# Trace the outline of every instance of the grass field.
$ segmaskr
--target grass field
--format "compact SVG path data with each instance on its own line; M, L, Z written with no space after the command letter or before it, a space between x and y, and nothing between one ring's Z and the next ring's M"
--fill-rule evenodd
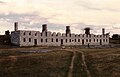
M67 75L72 54L71 52L57 51L53 51L45 53L31 53L27 54L21 53L23 54L17 53L14 52L16 51L11 51L9 54L8 51L3 52L5 53L1 53L0 60L0 77L66 77Z
M83 63L81 53L77 52L76 51L76 55L74 63L73 76L74 77L87 77L87 74L83 65Z
M72 75L74 75L71 77L88 77L86 70L83 64L82 54L79 52L83 52L85 56L85 61L88 69L91 75L91 77L120 77L120 48L99 49L89 49L71 48L63 49L55 47L46 48L42 47L41 48L37 47L35 48L20 48L4 49L0 49L0 77L69 77L67 76L68 74L69 68L73 54L74 51L76 51L76 55L75 56ZM52 50L49 52L29 53L21 53L17 51L24 50L39 50L41 49L45 49Z
M112 48L114 49L86 49L88 50L84 49L83 50L86 56L86 59L87 65L92 76L93 77L120 77L120 48L115 48L117 49Z

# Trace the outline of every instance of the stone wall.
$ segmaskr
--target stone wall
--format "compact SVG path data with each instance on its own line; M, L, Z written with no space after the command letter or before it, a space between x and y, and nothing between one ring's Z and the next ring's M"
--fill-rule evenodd
M68 45L66 46L73 45L89 45L87 44L92 45L108 45L109 43L109 35L96 35L92 34L88 35L84 34L68 34L62 33L64 34L58 33L53 32L53 33L48 31L48 32L31 31L27 31L21 30L19 31L13 31L11 35L11 42L16 45L23 46L55 46Z

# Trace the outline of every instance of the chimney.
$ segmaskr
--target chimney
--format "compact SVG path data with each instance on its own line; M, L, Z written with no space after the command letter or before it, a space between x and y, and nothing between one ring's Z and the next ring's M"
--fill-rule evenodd
M85 34L89 35L90 33L90 28L85 28L84 31L85 29Z
M71 33L70 26L66 26L66 34L70 34Z
M17 31L18 29L18 22L15 22L14 25L14 31Z
M43 24L42 27L42 32L47 32L47 24Z
M102 35L105 35L105 30L106 29L102 28Z

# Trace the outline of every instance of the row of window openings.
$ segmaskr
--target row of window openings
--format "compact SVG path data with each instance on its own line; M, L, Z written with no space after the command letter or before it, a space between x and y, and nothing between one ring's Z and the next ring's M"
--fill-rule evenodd
M91 37L91 35L86 35L86 37ZM98 35L94 35L94 37L99 37ZM82 35L82 37L85 37L85 35ZM71 37L71 33L69 36ZM102 36L101 34L100 37L102 37ZM77 35L74 36L77 37ZM78 35L79 37L81 36L79 35ZM106 35L103 36L104 38L105 36ZM67 33L66 36L67 38Z
M23 35L26 35L25 31ZM37 36L37 33L35 33L35 36ZM28 34L31 35L31 32Z
M23 41L26 42L26 39L24 37ZM29 38L29 42L31 42L31 38ZM75 40L71 40L70 38L69 42L73 41ZM52 42L54 42L53 38L51 41ZM43 39L41 39L41 42L43 42ZM47 39L45 39L45 42L47 42ZM56 42L58 42L58 39L56 39ZM80 39L78 39L78 42L80 42ZM67 38L66 41L67 43ZM76 38L75 41L76 43Z
M86 35L86 37L91 37L91 35ZM47 32L46 31L45 36L47 36ZM37 36L37 33L35 33L35 36ZM31 32L28 34L31 35ZM82 37L85 37L83 34ZM71 33L69 36L71 37ZM24 35L26 35L25 32ZM58 35L59 34L55 35L58 36ZM79 35L78 35L79 37L81 36ZM102 35L99 36L102 37ZM42 32L41 35L42 37ZM66 36L67 38L67 33ZM94 37L96 36L95 34ZM52 36L53 36L53 35L52 34ZM76 35L75 36L76 38ZM98 38L98 35L97 36ZM104 36L103 35L103 37L104 37Z
M76 43L77 41L76 39L74 40L69 39L69 42L75 41ZM86 39L86 42L91 42L91 39L87 40L89 39ZM107 39L105 40L104 38L103 41L104 43L106 41L107 43ZM26 39L24 37L23 41L26 42ZM29 42L31 42L31 38L29 38ZM51 41L52 42L54 42L53 37ZM43 39L41 39L41 42L43 42ZM45 39L45 42L47 42L47 39ZM56 42L58 42L58 39L56 39ZM66 39L66 42L68 42L68 39ZM80 39L78 39L78 43L79 41L80 43ZM99 41L97 38L97 43ZM94 41L95 43L95 38Z
M24 35L26 35L25 31L23 34ZM35 36L37 36L37 33L35 33ZM47 36L47 31L45 35ZM31 35L31 32L28 34ZM42 37L42 32L41 35Z
M91 39L86 39L86 42L91 42ZM107 38L106 40L104 39L103 38L103 42L107 42ZM95 38L94 41L95 43L96 41L99 42L98 38L97 41ZM100 38L101 42L102 42L102 40Z

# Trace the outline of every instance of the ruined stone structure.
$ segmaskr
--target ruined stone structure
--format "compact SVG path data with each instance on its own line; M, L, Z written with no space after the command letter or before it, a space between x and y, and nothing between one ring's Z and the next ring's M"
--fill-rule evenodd
M63 45L67 46L76 45L108 45L109 43L109 34L105 34L105 29L102 29L102 32L104 32L100 35L91 34L89 28L87 28L85 29L85 33L81 34L77 34L71 33L70 26L66 26L66 33L57 33L53 32L53 33L47 30L47 24L42 25L42 32L36 31L20 30L18 30L18 24L16 21L15 25L15 29L14 30L16 31L12 31L11 34L11 40L12 44L19 46L59 46Z

